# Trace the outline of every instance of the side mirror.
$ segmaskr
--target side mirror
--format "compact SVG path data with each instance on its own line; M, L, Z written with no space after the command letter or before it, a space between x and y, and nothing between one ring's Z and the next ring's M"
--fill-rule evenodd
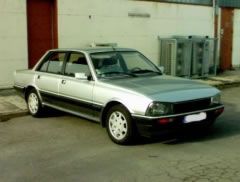
M158 66L158 68L164 75L164 66Z
M87 80L88 78L88 76L84 73L75 73L75 78L78 79L83 80Z

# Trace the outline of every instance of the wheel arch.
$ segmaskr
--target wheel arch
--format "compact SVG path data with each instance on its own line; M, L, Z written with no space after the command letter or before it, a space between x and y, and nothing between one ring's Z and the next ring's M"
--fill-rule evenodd
M127 104L122 104L124 103L118 100L112 100L108 102L103 108L101 112L100 119L101 126L104 127L106 126L106 117L107 113L111 107L115 106L116 105L121 105L126 108L129 112L130 113L132 113L132 110L127 106L125 105Z
M36 87L32 85L28 85L28 86L24 88L24 98L27 102L27 97L29 92L33 89L36 91L40 99L41 102L42 100L42 99L38 89L36 89Z

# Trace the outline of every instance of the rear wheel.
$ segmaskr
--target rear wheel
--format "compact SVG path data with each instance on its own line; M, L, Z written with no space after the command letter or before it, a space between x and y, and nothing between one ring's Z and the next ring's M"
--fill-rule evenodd
M33 89L31 90L30 90L27 96L27 103L28 109L31 115L36 117L41 115L43 111L42 105L38 95L36 91Z
M106 119L107 119L107 124L106 122L107 130L108 134L112 141L118 144L128 144L134 141L137 131L135 126L133 122L130 114L126 108L124 106L120 105L115 105L108 111Z

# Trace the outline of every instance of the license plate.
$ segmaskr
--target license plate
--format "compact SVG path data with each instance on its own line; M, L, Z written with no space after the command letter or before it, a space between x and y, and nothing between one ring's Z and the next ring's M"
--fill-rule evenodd
M207 117L206 113L204 112L202 112L198 114L189 115L185 116L183 122L185 123L198 122L206 119Z

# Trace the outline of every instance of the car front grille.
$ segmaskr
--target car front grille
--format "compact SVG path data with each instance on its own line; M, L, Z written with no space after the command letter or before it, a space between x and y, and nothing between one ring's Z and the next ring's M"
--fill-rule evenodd
M175 103L173 109L174 107L174 113L176 114L189 112L205 109L209 108L211 103L211 99L209 98L205 99L195 100L184 102Z

